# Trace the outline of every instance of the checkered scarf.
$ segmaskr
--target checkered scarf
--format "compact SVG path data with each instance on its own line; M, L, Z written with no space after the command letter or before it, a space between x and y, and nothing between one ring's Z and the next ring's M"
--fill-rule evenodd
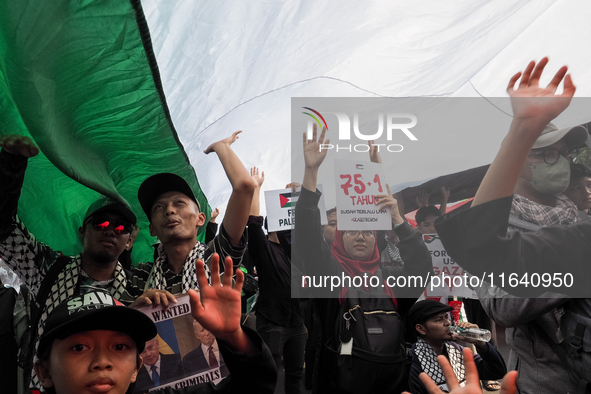
M556 203L554 207L541 204L530 200L525 197L518 194L514 194L510 215L527 222L536 224L542 227L561 225L566 225L574 223L579 220L578 211L575 204L563 194L556 196Z
M394 244L389 241L387 243L387 251L391 262L393 263L397 262L399 263L403 263L400 253L399 249Z
M449 392L443 372L437 360L437 355L433 348L422 338L419 338L415 346L415 353L417 356L422 368L441 389L446 392ZM463 355L461 351L455 347L445 343L449 361L461 387L465 385L465 369L463 361Z
M198 241L195 246L190 252L184 264L182 272L182 293L186 293L191 289L198 289L197 277L196 273L195 264L198 259L203 259L207 249L206 245ZM167 284L164 274L164 265L167 261L167 253L164 245L160 244L158 247L158 257L155 262L148 280L148 288L157 289L167 289ZM209 271L206 265L206 273L209 281Z

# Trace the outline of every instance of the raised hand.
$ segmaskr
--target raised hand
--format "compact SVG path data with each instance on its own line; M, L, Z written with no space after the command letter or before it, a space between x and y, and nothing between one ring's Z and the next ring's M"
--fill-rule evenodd
M446 382L449 389L449 394L482 394L482 390L480 386L479 375L473 357L472 351L467 348L463 348L463 357L466 374L466 383L464 387L460 387L456 376L449 362L446 357L441 355L437 358L445 377ZM501 386L500 394L516 394L517 390L516 385L517 371L510 371L504 376ZM444 393L426 373L423 372L418 376L429 394L442 394ZM407 391L402 394L410 394Z
M317 170L320 166L324 160L327 154L327 149L321 149L322 144L329 144L330 140L323 141L327 130L323 128L319 138L318 139L317 132L317 128L315 124L313 126L313 135L311 140L307 140L307 133L303 133L303 138L304 156L305 164L306 168L311 169Z
M389 184L386 184L387 194L376 195L375 197L377 198L376 205L378 205L380 209L390 208L390 212L393 224L400 224L404 222L404 220L401 215L398 208L398 202L393 196L389 188Z
M381 156L379 152L379 147L374 144L374 140L369 140L368 142L370 149L369 151L370 161L374 163L382 163Z
M416 199L416 203L419 208L421 208L427 206L429 202L429 196L431 195L424 190L422 190L417 193Z
M242 131L235 131L231 136L221 140L213 143L206 149L204 151L205 154L208 154L217 150L215 148L221 144L227 145L229 146L239 138L238 134L242 133Z
M551 81L545 88L539 86L539 81L542 75L544 69L548 62L548 58L546 56L537 63L534 61L530 62L523 73L519 72L510 79L507 90L511 98L512 105L515 118L521 118L526 119L535 118L545 125L567 108L576 90L574 85L570 76L566 74L568 67L564 66L560 68ZM556 94L556 90L564 79L564 88L562 94ZM515 89L515 84L521 78L517 89Z
M443 200L443 201L447 202L448 201L451 194L450 190L445 186L442 186L440 189L442 194Z
M14 155L20 155L24 157L29 158L36 156L39 152L39 149L33 142L29 137L17 135L5 135L0 137L0 148Z
M460 387L458 380L449 362L445 356L438 356L437 358L443 372L450 394L481 394L482 392L477 369L473 359L472 351L467 348L463 348L463 357L466 374L466 383L464 387ZM426 373L424 371L418 376L425 387L430 394L440 394L444 393Z
M254 167L250 169L250 174L252 179L256 187L260 188L261 187L263 183L265 178L264 172L263 170L259 176L259 171L258 167Z
M212 212L210 220L210 222L215 223L215 221L218 216L220 212L218 207L216 207Z
M199 291L189 290L192 315L204 328L212 333L215 337L228 343L233 343L239 337L244 334L240 326L241 306L241 291L244 280L244 276L241 270L236 271L236 285L232 288L233 263L231 258L227 257L225 261L225 271L223 277L223 283L220 277L219 262L219 255L215 252L211 258L211 285L208 284L203 262L199 259L196 263L197 280L199 285Z

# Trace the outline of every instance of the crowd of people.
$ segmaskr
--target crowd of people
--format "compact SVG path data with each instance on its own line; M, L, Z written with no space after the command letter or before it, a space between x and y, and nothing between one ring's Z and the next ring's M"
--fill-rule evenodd
M265 231L266 221L260 214L260 191L266 176L256 167L248 171L231 148L239 132L208 147L204 153L216 153L233 188L219 230L215 213L209 223L192 189L182 177L168 172L149 176L138 189L138 200L149 222L150 234L158 238L153 262L130 262L129 251L138 232L137 217L128 204L104 196L89 206L77 231L84 251L76 256L65 256L35 238L18 217L19 199L27 165L40 151L27 136L0 136L0 258L19 276L29 308L31 338L22 342L19 358L27 388L58 394L87 392L130 393L160 388L165 393L301 392L304 386L316 393L477 393L483 388L508 393L585 393L590 372L591 301L558 291L541 295L520 289L501 288L487 282L474 289L480 298L465 303L471 322L454 320L448 303L424 298L424 286L391 288L386 277L427 277L433 274L432 259L422 235L438 233L450 257L474 275L494 269L510 272L539 271L560 263L585 276L583 262L591 248L587 210L591 208L591 169L573 160L588 138L587 130L580 126L559 129L550 122L567 107L576 88L562 67L545 89L538 84L547 61L546 57L512 77L508 87L515 114L509 133L477 192L471 208L458 213L445 213L452 190L441 188L443 201L439 208L430 205L427 191L417 195L416 229L409 224L391 191L375 196L377 208L389 209L392 231L339 230L335 208L319 211L318 171L326 157L324 129L303 138L304 176L301 185L293 183L286 187L301 190L295 210L297 226L291 231ZM184 292L190 295L192 332L200 345L186 354L162 354L162 341L152 320L134 308L152 306L171 307ZM295 276L377 277L379 286L340 286L319 297L300 299L292 297ZM452 324L463 330L498 324L506 328L506 340L512 351L507 366L495 343L461 337L449 330ZM175 388L166 386L187 376L218 368L220 381ZM198 241L197 234L201 226L207 226L206 243ZM381 163L379 153L371 147L370 161ZM284 387L277 388L277 373L284 376ZM564 79L564 93L555 92Z

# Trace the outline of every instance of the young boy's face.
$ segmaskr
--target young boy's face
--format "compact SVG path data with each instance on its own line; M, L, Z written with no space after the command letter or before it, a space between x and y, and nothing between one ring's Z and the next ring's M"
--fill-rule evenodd
M57 394L71 394L93 393L124 394L131 383L135 382L140 365L138 365L138 354L135 342L130 336L122 332L105 330L78 332L62 340L57 339L53 341L49 358L36 364L35 368L45 388L54 387Z
M436 234L437 232L434 224L438 217L439 216L430 215L426 217L424 221L420 222L417 227L419 231L423 234Z
M585 210L591 208L591 178L587 177L583 177L577 180L572 180L568 188L563 192L567 197L573 201L579 210Z

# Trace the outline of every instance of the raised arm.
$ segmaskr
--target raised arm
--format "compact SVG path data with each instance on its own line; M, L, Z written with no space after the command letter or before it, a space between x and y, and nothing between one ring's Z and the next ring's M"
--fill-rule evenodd
M237 131L227 138L216 142L210 145L204 152L208 154L212 152L216 152L228 178L232 186L232 192L228 203L223 222L223 226L233 246L239 246L246 226L254 190L254 185L249 173L235 153L231 148L231 144L238 139L238 135L242 131Z
M264 172L263 170L259 176L259 170L256 166L250 169L250 174L255 187L254 190L251 206L249 216L260 216L260 190L262 185L264 181Z
M510 79L507 90L510 96L514 115L509 132L504 140L498 153L486 174L473 200L472 207L476 206L489 201L512 195L520 174L521 169L531 149L547 124L561 113L568 107L576 89L570 76L566 74L567 66L560 68L548 86L544 88L539 86L539 81L548 60L545 56L537 65L534 61L530 62L523 73L519 72ZM564 78L564 88L562 94L556 94L556 90ZM516 90L515 84L522 77Z
M442 197L442 201L440 206L440 210L441 216L445 214L447 210L447 205L450 195L450 191L446 186L442 186L441 189Z
M0 240L4 240L9 235L12 230L14 221L16 217L18 204L25 173L28 158L36 156L39 151L30 138L17 135L0 136L0 178Z
M318 170L320 166L326 157L327 153L327 149L321 149L323 144L329 144L330 140L323 141L327 130L323 128L319 138L318 137L316 124L313 127L313 136L311 140L308 140L305 132L303 135L304 157L305 167L303 183L303 187L310 191L314 192L316 191Z

